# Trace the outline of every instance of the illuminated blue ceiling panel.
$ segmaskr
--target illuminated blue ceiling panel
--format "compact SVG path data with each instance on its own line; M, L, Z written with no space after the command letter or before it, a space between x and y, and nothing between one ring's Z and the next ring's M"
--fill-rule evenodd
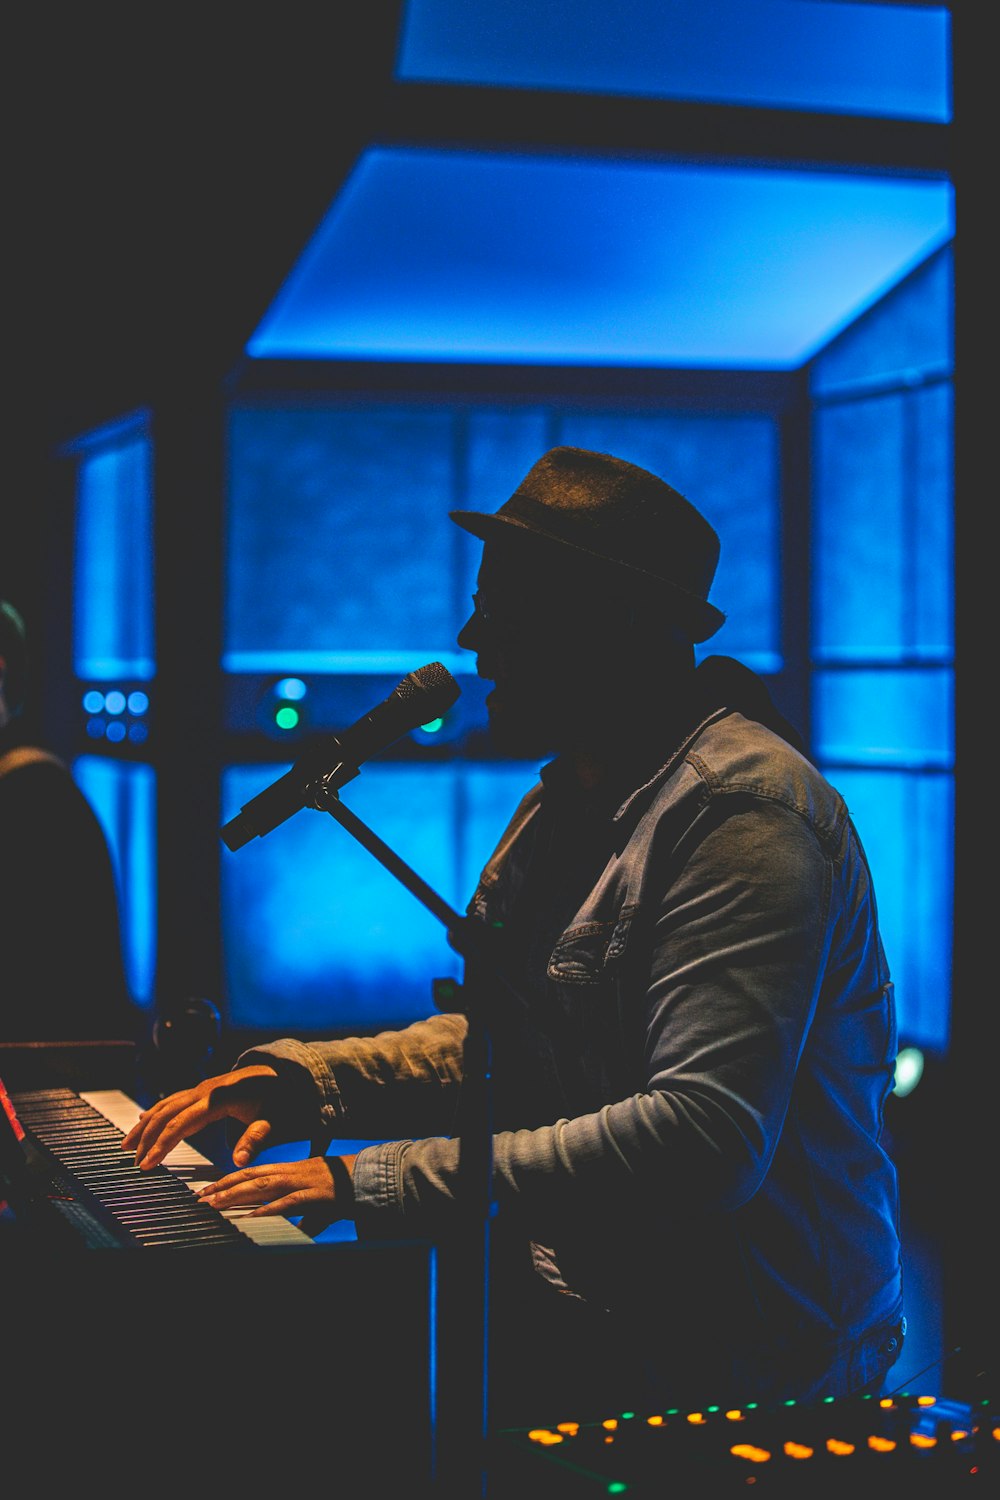
M953 235L953 192L948 182L926 178L571 159L450 151L374 148L365 152L246 347L255 358L451 361L770 369L796 368Z
M828 111L944 122L950 118L950 17L946 6L846 3L840 0L588 0L495 0L488 6L463 0L408 0L396 69L400 80L536 88Z

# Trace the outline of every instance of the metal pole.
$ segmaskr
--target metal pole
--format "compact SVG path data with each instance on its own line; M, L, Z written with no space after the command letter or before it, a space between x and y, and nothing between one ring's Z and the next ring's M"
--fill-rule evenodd
M497 935L452 908L366 824L340 802L337 792L320 782L310 789L313 807L330 814L391 873L448 929L450 942L466 961L461 1008L468 1021L463 1056L462 1110L459 1146L459 1196L464 1208L461 1230L440 1249L438 1425L436 1488L451 1500L472 1500L487 1493L486 1442L489 1418L488 1353L490 1230L493 1209L492 1170L492 1052L487 1016L492 988L504 981L491 962Z

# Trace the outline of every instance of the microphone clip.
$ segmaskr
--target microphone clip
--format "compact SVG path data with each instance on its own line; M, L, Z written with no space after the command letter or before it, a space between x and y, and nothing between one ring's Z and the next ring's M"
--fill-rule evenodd
M337 799L340 788L360 775L360 767L351 765L346 762L340 762L331 769L307 784L304 789L304 805L315 810L327 811L326 803L330 800Z

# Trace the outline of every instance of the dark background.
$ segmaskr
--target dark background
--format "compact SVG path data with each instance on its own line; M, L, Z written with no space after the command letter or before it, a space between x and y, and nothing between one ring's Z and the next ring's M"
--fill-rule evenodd
M13 325L4 439L8 474L0 583L31 607L43 589L46 467L54 443L154 400L186 381L212 383L228 371L330 202L370 129L386 76L395 4L370 6L372 19L343 19L348 7L180 4L138 7L34 5L6 24L6 244L8 307Z

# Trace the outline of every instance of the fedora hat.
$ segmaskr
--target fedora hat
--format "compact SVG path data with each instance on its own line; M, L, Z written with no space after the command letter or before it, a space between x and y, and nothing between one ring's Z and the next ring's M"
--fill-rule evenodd
M727 617L707 600L720 554L719 538L710 524L684 496L651 472L613 455L560 445L549 450L533 465L510 498L494 514L457 509L448 513L456 524L484 541L521 535L571 550L650 587L664 601L695 643L706 639L719 629Z

